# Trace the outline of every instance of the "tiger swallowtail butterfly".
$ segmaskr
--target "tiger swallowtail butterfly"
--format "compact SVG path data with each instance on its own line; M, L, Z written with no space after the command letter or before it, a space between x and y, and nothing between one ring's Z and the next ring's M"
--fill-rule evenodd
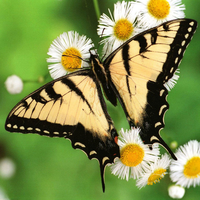
M164 85L171 78L172 78L195 31L197 26L197 21L188 19L177 19L165 23L134 36L114 51L101 63L97 55L91 54L90 61L92 66L88 69L82 69L52 81L43 86L27 96L18 103L11 111L7 118L5 126L6 130L12 132L31 133L35 133L52 137L63 137L71 140L72 147L81 149L86 153L89 159L95 158L99 160L103 191L105 190L104 177L104 171L107 164L112 163L116 157L120 157L119 148L117 144L117 133L112 120L107 111L106 105L101 90L101 85L108 100L115 106L118 99L123 108L131 128L132 127L141 127L140 135L144 143L151 145L156 142L164 146L174 159L176 159L174 154L160 136L160 131L164 126L164 114L168 110L169 105L166 99L168 92Z

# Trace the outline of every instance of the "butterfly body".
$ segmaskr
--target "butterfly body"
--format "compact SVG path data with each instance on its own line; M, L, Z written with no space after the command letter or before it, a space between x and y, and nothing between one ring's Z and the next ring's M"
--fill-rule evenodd
M176 157L161 137L159 132L164 126L164 115L170 106L166 100L168 92L164 85L174 74L183 56L184 52L192 37L197 27L197 22L189 19L178 19L170 21L148 30L130 39L113 52L101 63L96 55L91 54L90 62L91 64L91 69L85 69L72 73L48 83L23 99L13 108L7 118L5 126L6 130L11 132L36 133L53 137L63 137L71 140L73 148L78 148L84 151L87 155L89 159L95 158L99 161L101 173L101 177L103 190L105 189L104 180L104 171L107 164L113 163L115 158L120 156L117 140L118 135L111 118L108 113L101 89L100 84L107 98L115 107L118 99L123 108L131 128L135 126L141 128L140 134L143 141L151 147L153 143L157 142L165 147L175 160Z
M117 105L117 101L116 94L115 94L109 81L110 77L108 77L108 73L107 73L103 63L100 62L99 58L95 55L91 54L91 61L92 69L94 73L100 82L102 86L104 93L107 99L115 106Z

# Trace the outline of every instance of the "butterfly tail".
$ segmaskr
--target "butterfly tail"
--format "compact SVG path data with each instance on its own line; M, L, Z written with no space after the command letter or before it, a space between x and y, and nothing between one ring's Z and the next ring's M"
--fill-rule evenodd
M104 193L105 191L105 183L104 178L105 166L101 166L101 163L100 166L100 173L101 177L102 189Z
M175 155L169 147L160 136L157 136L156 139L152 140L152 143L158 143L164 147L168 152L174 160L178 160L177 159Z

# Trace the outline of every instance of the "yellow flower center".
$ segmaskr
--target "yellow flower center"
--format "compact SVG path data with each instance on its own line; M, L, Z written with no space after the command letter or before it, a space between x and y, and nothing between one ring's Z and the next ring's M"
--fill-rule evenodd
M76 70L77 69L81 68L82 60L79 58L81 58L81 54L80 51L73 47L69 47L71 48L66 49L64 53L63 51L61 62L63 66L67 71L71 72Z
M163 19L167 17L170 11L170 5L168 1L166 0L150 0L148 4L148 9L149 13L155 17L155 18L159 19Z
M126 19L121 19L117 21L114 27L114 35L120 40L124 40L122 41L129 39L133 32L134 28L133 29L133 24L129 21Z
M147 183L149 185L153 185L153 183L159 182L164 176L166 173L166 169L160 168L158 169L156 169L149 177Z
M200 176L200 157L196 156L197 157L192 157L192 158L188 160L184 167L184 172L183 170L184 175L188 178L198 178L196 177Z
M144 151L141 147L140 145L136 144L129 144L127 145L121 149L120 154L120 159L123 164L130 167L134 167L141 163L143 161L144 155Z

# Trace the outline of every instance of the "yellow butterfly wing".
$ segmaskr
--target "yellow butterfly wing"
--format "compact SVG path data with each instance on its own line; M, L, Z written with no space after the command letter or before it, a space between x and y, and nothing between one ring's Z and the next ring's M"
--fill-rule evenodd
M95 158L98 159L100 166L103 190L105 189L104 180L104 170L107 164L113 162L116 157L119 157L119 148L116 142L117 132L110 117L107 112L106 105L102 95L99 83L91 70L81 70L56 80L49 83L27 96L14 107L8 116L5 127L9 132L33 133L37 133L41 135L46 135L52 137L64 137L71 140L73 148L78 148L84 151L87 155L89 159Z
M182 58L186 48L190 41L197 27L197 21L186 19L179 19L177 20L169 21L157 27L148 30L132 38L121 46L106 59L103 64L107 72L110 79L110 83L118 98L125 112L130 125L131 126L139 126L141 129L141 136L145 143L149 144L153 144L154 142L158 142L164 146L171 154L175 158L174 154L172 153L170 149L162 139L159 133L160 129L164 127L164 115L169 106L166 99L168 92L164 85L174 74Z

